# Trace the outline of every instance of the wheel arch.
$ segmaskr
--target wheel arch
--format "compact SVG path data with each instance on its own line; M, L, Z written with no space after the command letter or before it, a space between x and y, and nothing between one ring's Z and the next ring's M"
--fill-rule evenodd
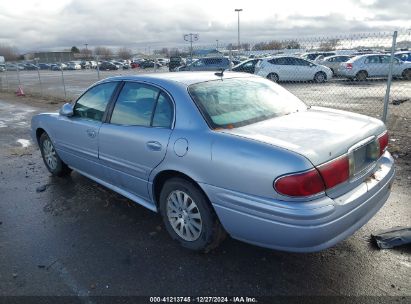
M157 173L153 180L152 187L152 196L155 204L158 209L159 209L159 203L160 193L162 188L166 181L172 178L178 177L186 180L194 184L205 196L210 201L208 196L199 184L192 178L188 175L180 171L169 169L165 170L164 170Z
M41 138L42 134L47 133L42 127L38 127L35 132L36 136L37 144L41 143L40 142L40 136Z

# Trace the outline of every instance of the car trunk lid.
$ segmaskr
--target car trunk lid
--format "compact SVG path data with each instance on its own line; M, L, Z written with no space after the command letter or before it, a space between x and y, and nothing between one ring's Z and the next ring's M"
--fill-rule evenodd
M306 111L298 112L238 128L230 129L225 129L223 132L259 141L284 148L300 154L309 159L314 166L318 167L334 159L343 155L349 156L354 162L355 171L351 172L358 182L368 177L360 175L375 162L375 159L371 159L367 157L367 152L378 136L383 133L386 129L383 123L379 120L363 115L348 112L317 107L314 107ZM351 184L354 186L358 183Z

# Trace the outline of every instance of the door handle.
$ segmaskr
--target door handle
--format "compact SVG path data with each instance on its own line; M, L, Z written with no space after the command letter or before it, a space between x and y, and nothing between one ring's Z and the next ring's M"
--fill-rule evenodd
M88 136L92 138L95 138L96 136L96 131L91 129L87 129L87 131L86 131Z
M152 151L161 151L162 147L162 146L159 142L155 141L148 141L146 144L147 148Z

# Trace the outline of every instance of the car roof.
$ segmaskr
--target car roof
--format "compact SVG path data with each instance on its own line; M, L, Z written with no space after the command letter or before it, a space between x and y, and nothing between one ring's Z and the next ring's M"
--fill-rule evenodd
M156 83L156 82L160 83L165 81L183 84L186 86L196 83L204 82L208 81L221 79L221 77L216 75L216 71L212 72L194 72L188 71L186 72L175 72L157 73L145 74L111 77L104 80L105 81L117 80L132 81L143 81ZM257 78L260 76L238 72L224 71L223 79L238 78Z

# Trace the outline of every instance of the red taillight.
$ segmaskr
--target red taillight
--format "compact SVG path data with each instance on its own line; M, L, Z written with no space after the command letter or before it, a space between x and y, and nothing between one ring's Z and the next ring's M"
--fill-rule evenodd
M321 177L316 169L311 170L303 173L298 173L285 176L279 178L275 181L274 186L276 190L280 193L284 195L291 196L310 196L318 193L324 191L324 185L323 181Z
M327 163L319 166L318 169L324 181L324 183L327 189L331 188L349 179L350 173L348 156L345 156L338 158Z
M378 139L380 150L380 157L383 153L384 155L385 150L387 149L388 143L389 138L388 133L386 130L383 134L378 137Z
M346 69L347 69L351 70L353 67L352 63L347 63L346 65Z

